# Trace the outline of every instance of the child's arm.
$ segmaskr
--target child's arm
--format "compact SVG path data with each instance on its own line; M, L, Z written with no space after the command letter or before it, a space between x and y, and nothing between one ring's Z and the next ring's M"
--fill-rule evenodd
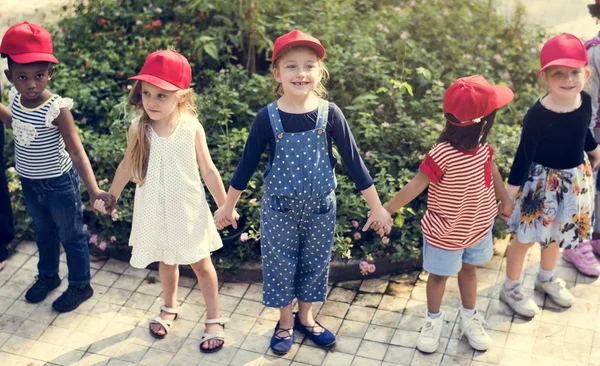
M0 121L10 128L12 124L12 113L9 108L1 104L0 105Z
M88 157L84 149L76 129L72 115L68 108L61 108L58 116L53 122L59 129L65 143L66 149L68 153L83 181L90 196L90 200L93 204L98 198L104 201L111 201L112 199L107 193L99 189L98 185L96 180Z
M599 145L593 150L587 152L587 153L591 159L592 170L593 169L595 170L600 164L600 145Z
M370 187L362 191L361 192L365 198L370 209L369 216L362 230L365 231L371 228L373 229L382 237L390 232L393 221L390 213L386 211L381 202L376 190L375 185L371 185Z
M412 180L405 185L391 200L384 205L384 208L391 214L397 211L402 207L409 203L425 190L430 183L430 177L422 171L419 171Z
M499 209L500 213L500 217L505 220L508 220L512 214L514 203L504 185L504 182L500 173L495 164L492 164L492 172L494 188L496 198L500 201L500 205Z
M220 230L231 224L234 229L237 229L237 219L235 209L237 203L243 191L237 189L230 185L227 194L226 199L224 204L217 209L214 214L214 218L217 229Z
M224 205L227 198L221 176L218 171L211 158L209 150L207 146L205 132L201 124L199 124L196 135L196 158L202 177L215 201L219 208ZM236 228L238 227L236 222L239 216L233 207L229 216L224 218L229 226L230 223ZM222 220L221 216L219 219Z

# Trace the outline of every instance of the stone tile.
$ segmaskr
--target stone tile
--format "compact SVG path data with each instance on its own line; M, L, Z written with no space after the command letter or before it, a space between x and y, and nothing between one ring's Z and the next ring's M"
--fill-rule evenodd
M536 340L536 338L532 336L512 333L509 333L507 339L505 346L506 349L509 349L532 353Z
M145 279L150 272L150 270L146 269L142 269L136 268L129 266L123 273L123 274L140 278Z
M321 365L324 366L350 366L354 358L354 355L338 352L329 352Z
M156 341L152 344L151 349L164 351L170 353L174 354L178 352L186 340L186 338L174 336L173 334L168 334L170 335L163 339Z
M10 280L0 287L0 297L15 299L20 299L25 290L29 288L33 281L29 283L21 283Z
M321 325L329 330L333 333L336 334L341 326L343 319L338 318L319 314L316 319L318 320Z
M218 300L219 306L223 311L234 311L240 302L240 298L224 295L219 294Z
M507 340L508 336L509 333L505 332L491 330L487 330L487 332L490 337L492 341L492 345L495 347L500 347L504 348L505 345Z
M195 288L197 284L198 283L196 278L195 277L193 278L180 276L178 284L179 286L189 288Z
M486 351L483 352L479 351L474 351L473 360L475 362L479 362L487 364L485 365L492 364L500 364L504 353L504 347L497 347L492 344L492 347Z
M162 292L162 288L160 282L150 282L147 277L140 285L136 290L136 292L148 295L157 296L159 296Z
M377 309L363 307L356 305L351 305L345 318L345 319L367 323L371 322L372 319Z
M192 288L186 287L179 285L177 288L177 294L176 298L178 303L181 303L185 301L185 300L192 290Z
M151 347L139 363L142 365L150 366L159 365L166 365L170 362L174 355L173 353L167 352L152 348Z
M271 337L277 322L275 321L268 320L259 318L255 323L250 332L252 334L267 336Z
M155 342L155 338L151 336L147 327L135 327L130 333L124 342L148 347L151 347L154 342Z
M225 346L218 352L210 354L207 354L204 356L202 364L205 364L206 361L208 365L213 365L209 362L213 362L215 364L229 364L233 359L239 349Z
M467 366L471 365L471 360L454 356L451 356L447 354L446 353L443 357L440 365L443 366Z
M410 315L423 317L426 315L427 307L427 303L423 301L414 300L410 299L407 303L405 307L404 314L406 315Z
M143 279L138 277L122 274L113 285L114 288L130 291L135 291L143 281Z
M398 312L402 312L404 309L409 299L395 297L387 295L384 295L379 305L378 309L383 310Z
M485 328L498 331L509 332L511 327L512 316L500 315L490 315L489 312L486 316L486 321Z
M10 333L14 333L21 327L25 320L25 319L18 317L16 317L9 315L4 314L0 316L0 330L1 332Z
M60 347L57 347L56 345L40 341L35 341L34 343L24 355L27 357L45 361L49 361L54 360L60 351Z
M86 316L82 314L72 312L70 313L63 313L59 314L52 324L59 327L70 329L74 329L78 327L81 322Z
M426 288L425 286L415 286L412 291L410 297L412 299L422 301L427 301ZM446 295L443 297L448 298L447 294L443 294Z
M22 241L16 246L15 250L19 253L29 256L35 254L38 250L36 242L32 241Z
M111 258L103 265L102 270L112 272L119 274L122 274L130 267L128 263L119 261L115 259Z
M222 294L240 298L244 297L244 296L250 285L246 283L229 283L225 282L219 290L219 293ZM261 289L261 299L260 299L254 301L262 301L262 287Z
M44 331L39 338L39 340L50 343L58 345L62 345L66 344L66 341L71 333L73 333L73 330L59 327L53 325L49 325Z
M84 332L79 330L75 330L68 335L66 342L61 345L70 347L68 348L77 349L83 351L87 351L90 345L95 342L97 338L97 334L92 334L89 332Z
M390 345L388 349L384 358L384 361L399 365L410 365L416 351L414 348L401 347Z
M90 313L90 315L107 320L107 321L113 319L117 314L121 307L120 305L104 302L98 302L94 307Z
M566 343L574 343L583 346L592 346L594 338L595 332L592 330L578 328L572 327L567 327L565 333L564 339Z
M563 357L563 350L565 347L564 343L557 339L551 339L537 338L534 347L533 353L541 354L547 356L559 359ZM561 347L560 345L564 345Z
M541 322L544 323L558 324L567 326L570 314L565 313L565 311L557 311L553 309L542 309Z
M92 278L90 282L93 284L96 284L105 286L109 287L113 285L119 277L119 275L115 273L106 271L104 270L99 270Z
M262 302L262 287L261 285L251 284L250 286L245 293L243 297L246 299L255 301Z
M389 281L384 279L378 278L364 280L361 285L359 289L360 292L376 293L381 294L385 293L388 285Z
M30 339L34 339L34 340L38 339L41 334L45 331L48 325L46 324L40 323L30 320L25 320L19 329L16 330L15 335Z
M569 315L568 326L584 329L595 330L597 322L600 320L597 315L586 314L580 313L572 313Z
M255 335L251 337L246 337L246 338L241 345L240 348L250 351L255 352L262 354L266 353L269 347L270 337L260 336Z
M373 359L366 358L358 356L356 356L353 361L352 366L379 366L381 365L381 361Z
M592 348L590 356L590 364L593 365L600 365L600 348Z
M24 301L20 300L16 300L5 312L5 314L14 316L26 319L29 318L32 313L38 308L39 304L34 304Z
M277 321L279 320L280 316L280 314L279 309L266 307L265 308L262 313L261 312L260 318L268 320ZM314 309L313 312L314 314Z
M180 305L179 318L182 319L191 321L196 322L200 321L206 310L204 306L195 305L190 303L185 302ZM160 300L162 304L162 299L160 299Z
M411 365L417 366L432 365L439 365L441 362L443 355L443 353L438 353L438 352L430 354L426 354L419 352L415 352L415 354L411 363Z
M388 287L385 293L387 295L395 297L410 298L410 296L413 290L414 286L414 284L399 283L394 282L390 282Z
M314 365L320 365L325 358L327 351L321 348L311 347L305 345L301 345L299 349L294 360L300 362L307 364Z
M529 352L520 351L508 349L505 349L502 357L501 364L506 365L517 365L522 366L520 365L526 366L531 363L531 353Z
M356 294L356 291L342 288L340 287L334 287L329 294L328 299L330 301L335 301L345 303L352 303Z
M76 365L79 366L103 366L107 365L110 359L108 357L96 354L90 353L85 353L82 358L78 361Z
M7 263L7 266L19 267L23 265L30 257L30 255L21 253L17 251L10 256Z
M350 307L348 303L339 302L335 301L327 301L320 310L319 314L341 318L343 319L348 311L349 307Z
M399 322L401 317L401 313L392 312L384 310L377 310L374 315L371 321L372 324L380 325L382 326L396 328Z
M92 284L93 290L94 288L94 293L92 297L90 298L93 300L100 300L106 293L111 288L103 285Z
M253 301L245 299L242 299L236 307L235 312L243 315L259 317L265 307L261 302Z
M246 333L250 332L252 328L257 320L258 318L235 313L230 317L230 321L227 324L227 329L239 331Z
M389 344L405 347L412 348L416 348L417 341L419 336L420 332L416 331L410 331L401 329L395 330L395 332Z
M2 346L0 349L5 352L11 353L19 355L25 355L33 345L37 341L29 339L14 335L12 335Z
M366 307L377 308L383 297L383 294L373 293L358 293L355 298L352 304L353 305Z
M236 354L230 364L230 365L237 366L247 365L248 366L257 366L261 365L264 358L264 354L249 351L240 349Z
M11 334L7 333L0 332L0 348L11 336Z
M359 348L357 354L357 356L379 360L383 360L384 357L387 351L388 345L386 344L365 340L364 339Z
M122 307L116 315L113 320L120 323L133 325L134 326L138 324L144 317L146 313L144 310L125 307Z
M267 355L266 355L262 361L260 365L263 366L290 366L292 362L292 361L283 358Z
M378 325L371 324L368 329L363 339L373 341L384 343L389 343L394 335L396 329Z
M123 290L114 287L109 289L103 297L102 295L101 301L102 301L118 305L124 305L133 293L131 291Z
M144 310L147 311L154 303L157 299L157 297L152 295L148 295L138 292L134 292L123 306Z
M564 347L563 352L563 359L569 361L578 362L587 364L589 362L591 351L591 347L589 346L577 344L569 344Z
M335 351L350 354L355 354L358 350L359 347L362 340L359 338L352 337L340 335L338 334L336 338Z
M453 358L458 358L470 360L473 358L474 353L474 349L470 346L468 342L461 340L453 339L449 339L447 347L444 354Z
M369 324L348 320L344 320L338 332L339 335L349 336L359 338L363 338L365 334Z

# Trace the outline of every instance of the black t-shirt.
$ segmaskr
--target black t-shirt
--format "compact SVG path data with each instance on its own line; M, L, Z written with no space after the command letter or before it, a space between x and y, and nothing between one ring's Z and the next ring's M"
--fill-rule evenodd
M553 112L542 105L540 99L530 108L524 118L521 139L512 166L508 180L509 185L522 186L527 178L528 171L532 163L537 163L549 168L558 169L568 169L576 167L584 162L584 151L592 151L598 146L589 127L591 115L591 97L583 91L581 95L582 102L579 108L570 112L564 113Z

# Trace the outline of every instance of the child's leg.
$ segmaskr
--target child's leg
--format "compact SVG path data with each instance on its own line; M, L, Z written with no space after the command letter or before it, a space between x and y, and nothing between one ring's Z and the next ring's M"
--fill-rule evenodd
M516 235L512 239L510 246L508 248L506 253L507 263L506 275L507 279L511 281L510 285L514 288L519 281L521 275L526 254L529 249L534 244L533 242L527 243L522 243L518 241Z
M506 278L500 291L500 300L506 303L516 313L524 317L530 318L535 316L540 310L536 303L522 291L520 284L520 279L524 261L527 252L534 243L522 243L518 241L516 235L512 239L511 244L507 250L507 261Z
M163 292L164 303L167 308L175 309L178 307L177 300L177 290L179 275L179 265L168 265L162 262L159 262L159 275ZM157 323L151 323L150 328L157 334L162 336L166 334L166 331L163 326ZM175 315L161 310L160 317L165 320L175 320Z
M458 274L458 283L463 309L470 310L474 310L476 305L477 287L477 281L476 270L477 266L467 263L463 263L461 270Z
M570 307L575 302L575 298L566 287L564 280L557 278L554 274L560 253L559 244L555 242L549 246L542 249L541 255L540 268L535 284L535 289L540 292L546 294L557 304L562 307Z
M218 285L217 274L213 264L211 258L207 257L191 265L197 277L200 289L207 307L206 319L215 319L221 317L218 306ZM221 340L212 339L200 345L203 349L212 349L217 347L224 342ZM222 325L215 323L206 324L206 333L215 333L220 331L224 328Z
M436 275L430 272L427 282L426 286L427 300L427 306L428 316L433 318L437 318L440 314L440 309L447 280L449 276L444 276Z

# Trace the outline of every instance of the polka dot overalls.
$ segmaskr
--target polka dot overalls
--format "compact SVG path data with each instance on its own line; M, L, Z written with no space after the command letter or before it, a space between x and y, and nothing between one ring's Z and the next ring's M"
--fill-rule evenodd
M284 133L276 101L268 105L269 116L276 142L276 149L273 162L265 174L265 192L261 204L261 245L263 268L263 302L266 306L280 308L291 304L294 298L307 302L324 301L326 297L329 263L334 240L336 212L335 192L336 182L334 172L331 166L327 143L326 128L328 113L328 101L319 100L317 122L314 130L296 133Z

